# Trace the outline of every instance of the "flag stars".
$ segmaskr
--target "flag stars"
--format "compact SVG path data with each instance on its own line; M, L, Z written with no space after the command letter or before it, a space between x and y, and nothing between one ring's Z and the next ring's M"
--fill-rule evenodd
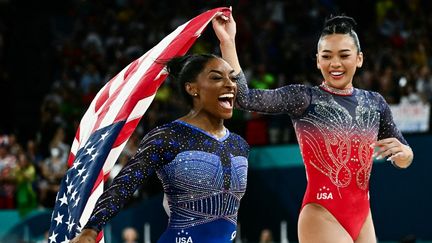
M99 154L97 151L95 154L91 155L92 157L91 161L94 161L95 159Z
M76 228L77 232L78 235L82 230L82 228L81 224L77 224Z
M81 176L84 171L85 173L86 169L87 168L81 168L83 169L79 169L78 172L78 176Z
M82 176L82 182L81 180L80 184L85 182L88 176L88 174L84 174L86 175Z
M87 149L90 144L91 144L91 140L88 140L85 144L83 148L86 149Z
M77 192L75 189L72 193L70 198L72 199L70 200L75 200L75 195L76 197Z
M72 190L74 186L72 185L74 184L71 184L67 186L67 192L68 194L71 193Z
M57 216L54 220L56 221L56 226L57 226L62 223L62 220L64 215L62 215L58 212L57 211Z
M78 167L81 163L81 162L79 159L77 160L73 163L72 169L77 169ZM67 181L65 182L68 182L68 178Z
M68 222L65 223L69 226L67 228L69 232L71 232L73 228L73 227L75 224L71 219L70 217Z
M53 231L51 235L49 238L49 242L51 243L53 243L51 242L56 243L56 238L58 234L55 234Z
M95 149L93 146L90 148L86 149L87 153L85 153L91 155L92 153Z
M61 202L60 206L64 205L62 204L68 205L67 198L64 192L63 195L59 200Z
M77 206L79 201L80 201L80 197L78 195L78 198L76 200L74 205L72 206L75 207Z
M99 141L103 140L109 135L109 131L105 132L105 133L101 135L101 139Z

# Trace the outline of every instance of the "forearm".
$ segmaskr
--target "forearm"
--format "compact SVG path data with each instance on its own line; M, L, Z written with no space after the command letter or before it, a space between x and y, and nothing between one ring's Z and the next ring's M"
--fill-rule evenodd
M241 70L241 67L239 62L237 53L236 48L235 40L227 40L222 42L220 42L220 48L222 56L223 59L229 63L234 70L235 74L239 74Z

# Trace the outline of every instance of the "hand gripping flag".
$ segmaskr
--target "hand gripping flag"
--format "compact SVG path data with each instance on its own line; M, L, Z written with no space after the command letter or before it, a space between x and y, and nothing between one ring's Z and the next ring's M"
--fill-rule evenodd
M175 30L149 51L131 63L113 78L99 91L81 120L74 139L68 161L69 168L61 183L52 215L49 233L49 243L68 242L79 233L88 220L97 200L103 192L103 184L129 138L153 100L157 90L167 75L163 63L156 60L167 60L173 57L184 55L200 35L211 20L217 13L231 11L227 8L215 8L197 16ZM98 242L103 242L103 233L101 232L98 237Z

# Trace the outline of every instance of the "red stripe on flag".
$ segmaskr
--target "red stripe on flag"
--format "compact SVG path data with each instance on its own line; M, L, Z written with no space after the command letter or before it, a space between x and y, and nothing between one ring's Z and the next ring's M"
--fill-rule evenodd
M95 104L95 107L94 112L97 112L105 103L109 97L109 93L112 82L113 81L110 81L106 86L99 97L98 98ZM117 77L113 77L115 78L111 80L114 80Z
M141 118L140 116L139 118L132 120L126 123L121 130L119 135L115 141L113 145L113 147L117 147L126 141L130 136L130 134L132 134L139 122Z
M93 187L91 191L91 194L93 194L93 193L99 185L100 183L104 182L104 179L103 170L101 169L95 182L94 183Z
M138 68L140 63L139 64L139 59L137 59L131 63L129 67L126 71L124 75L123 80L127 80L130 77L136 72Z
M133 74L139 66L139 58L132 63L135 63L128 68L129 75L126 75L125 74L126 79L122 80L122 82L112 94L112 95L107 98L107 100L102 108L102 110L99 114L92 131L93 132L98 129L102 121L105 117L111 106L113 102L117 100L117 98L120 93L122 89L127 83L133 75L130 75L131 74ZM114 121L115 122L119 120Z
M71 167L72 166L75 159L75 155L71 152L70 154L69 152L69 155L67 163L68 167Z

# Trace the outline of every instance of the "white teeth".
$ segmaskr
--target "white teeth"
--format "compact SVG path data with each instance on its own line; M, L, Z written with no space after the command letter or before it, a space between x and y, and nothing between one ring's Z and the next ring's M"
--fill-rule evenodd
M233 98L234 96L234 94L230 93L226 93L228 94L224 94L220 96L218 97L220 98Z
M338 76L343 74L343 72L331 72L331 76L332 75Z

